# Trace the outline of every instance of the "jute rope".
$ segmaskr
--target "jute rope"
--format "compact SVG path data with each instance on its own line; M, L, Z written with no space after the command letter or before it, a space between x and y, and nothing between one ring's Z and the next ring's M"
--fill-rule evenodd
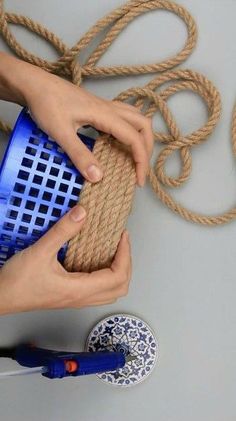
M27 17L5 12L3 6L3 0L0 0L0 30L2 37L15 54L22 59L51 72L67 78L79 86L85 77L101 77L134 75L152 73L159 74L144 87L130 88L114 99L124 101L130 100L146 115L150 117L157 112L161 114L168 129L168 133L154 132L155 140L165 145L159 155L153 168L149 169L149 179L155 193L163 203L186 220L206 225L220 225L236 218L236 207L218 216L206 216L190 211L175 201L164 187L178 187L189 178L192 165L191 148L206 140L214 129L219 119L221 110L221 102L219 93L212 83L204 76L191 70L170 70L186 60L196 46L197 34L196 24L187 10L174 2L166 0L133 0L116 9L98 21L72 48L68 48L56 35L40 24ZM113 257L128 215L130 211L135 187L135 170L131 156L111 137L104 134L95 142L94 153L100 162L104 172L103 180L97 184L85 183L80 196L80 203L87 209L87 221L81 233L70 241L64 266L71 271L78 270L89 271L109 265ZM97 66L98 61L123 29L136 17L149 11L157 9L171 11L182 19L187 29L187 40L182 50L172 57L158 63L151 64L112 66ZM208 108L208 119L204 126L189 135L182 135L167 104L167 98L182 90L190 90L201 96ZM9 24L21 25L42 37L52 45L60 55L59 59L53 62L48 61L34 55L21 46L10 30ZM165 172L165 162L176 150L180 154L182 165L181 172L177 178L168 176ZM80 53L103 31L106 30L104 37L87 59L83 65L79 63ZM235 107L232 120L232 137L233 151L236 155L236 107ZM0 121L0 129L6 132L10 131L9 126Z

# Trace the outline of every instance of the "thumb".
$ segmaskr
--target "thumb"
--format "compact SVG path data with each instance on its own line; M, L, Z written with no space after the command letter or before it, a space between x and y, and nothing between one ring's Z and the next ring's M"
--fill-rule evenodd
M76 205L66 214L45 234L32 246L35 248L39 248L38 252L42 255L42 252L44 255L51 256L56 255L59 249L74 236L81 230L83 224L85 219L86 213L85 209L81 205Z

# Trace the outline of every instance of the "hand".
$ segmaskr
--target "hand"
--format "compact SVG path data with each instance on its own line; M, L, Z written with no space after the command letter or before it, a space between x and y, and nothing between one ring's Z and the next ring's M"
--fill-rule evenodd
M116 255L110 268L89 273L68 273L57 260L57 253L61 246L79 232L85 220L85 210L81 206L76 205L42 237L33 245L15 255L6 262L0 272L0 314L14 313L18 312L43 309L68 308L81 308L87 306L103 305L115 302L118 298L127 294L131 275L131 267L130 246L127 231L124 232L119 244Z
M130 147L136 164L137 181L140 186L144 185L153 146L153 135L151 125L151 119L145 117L133 106L117 101L112 102L98 97L77 86L65 80L35 67L31 66L27 75L27 80L24 84L24 95L28 106L34 119L41 128L63 148L79 171L81 172L86 179L92 182L98 182L102 177L102 172L99 163L94 156L81 141L78 140L77 132L80 127L88 124L103 132L111 134L115 138L122 143Z
M136 165L137 181L140 186L144 184L153 147L153 136L150 118L144 117L139 110L132 106L121 102L102 99L71 83L59 77L49 73L35 66L0 52L0 98L23 105L27 105L38 125L63 148L79 171L91 182L98 182L102 177L102 170L94 156L78 138L77 131L82 125L90 125L103 132L110 134L119 141L130 148Z
M98 97L59 77L49 73L33 65L17 59L5 53L0 51L0 99L15 102L21 105L27 105L40 128L44 131L61 146L84 177L92 182L98 182L102 177L102 172L98 162L94 156L78 138L77 131L82 125L90 125L103 132L110 134L119 141L130 148L136 165L137 181L140 186L144 185L153 147L153 137L151 119L143 116L141 112L131 105L116 101L109 101Z

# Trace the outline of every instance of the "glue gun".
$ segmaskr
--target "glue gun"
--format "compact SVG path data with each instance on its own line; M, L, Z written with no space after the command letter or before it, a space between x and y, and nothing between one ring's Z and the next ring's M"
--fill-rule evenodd
M123 367L127 362L131 361L134 357L130 355L126 355L122 352L103 351L97 352L81 352L76 353L70 352L57 351L39 348L31 345L21 345L14 348L7 348L0 350L0 357L11 358L16 361L22 366L30 368L25 370L25 375L34 372L39 372L45 377L52 379L93 374L116 370ZM22 370L21 374L24 374L24 370ZM3 373L1 374L10 375L7 373ZM16 372L10 374L18 374Z

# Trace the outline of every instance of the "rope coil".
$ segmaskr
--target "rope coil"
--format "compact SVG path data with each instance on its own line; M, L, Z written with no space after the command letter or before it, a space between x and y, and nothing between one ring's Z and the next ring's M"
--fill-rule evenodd
M191 148L205 141L213 131L220 117L221 109L220 94L212 83L201 74L190 70L171 70L176 66L184 62L193 51L197 40L197 29L193 18L185 8L169 0L133 0L116 9L96 22L72 48L68 48L56 35L40 24L27 17L4 11L3 0L0 0L0 32L6 43L18 57L48 71L69 79L76 85L80 85L84 77L106 77L158 73L146 86L128 89L117 96L115 100L126 101L132 99L145 115L152 117L157 111L161 114L168 129L168 133L154 132L155 141L165 144L153 167L149 171L149 179L155 193L166 206L186 220L206 225L220 225L236 218L236 207L218 216L206 216L190 211L175 201L164 187L178 187L189 178L192 166ZM109 265L113 257L131 207L135 186L135 171L132 159L110 136L104 134L95 143L94 154L99 160L104 172L103 180L95 185L85 182L79 201L87 209L87 221L81 233L70 241L64 266L71 271L75 270L90 271ZM174 56L163 61L151 64L112 66L98 66L97 63L122 30L139 15L153 10L167 10L181 18L187 29L187 38L183 49ZM185 90L196 92L205 102L208 110L208 120L203 127L186 136L182 135L172 114L167 105L168 98L176 93ZM29 52L20 45L10 30L9 24L20 25L42 37L52 45L61 56L52 63ZM165 174L165 162L176 150L180 154L182 166L179 176L175 178ZM80 53L106 28L107 32L96 48L88 57L83 65L79 64ZM236 153L236 106L234 107L232 122L232 142L234 155ZM0 121L0 130L10 132L9 126ZM168 86L162 89L168 81Z

